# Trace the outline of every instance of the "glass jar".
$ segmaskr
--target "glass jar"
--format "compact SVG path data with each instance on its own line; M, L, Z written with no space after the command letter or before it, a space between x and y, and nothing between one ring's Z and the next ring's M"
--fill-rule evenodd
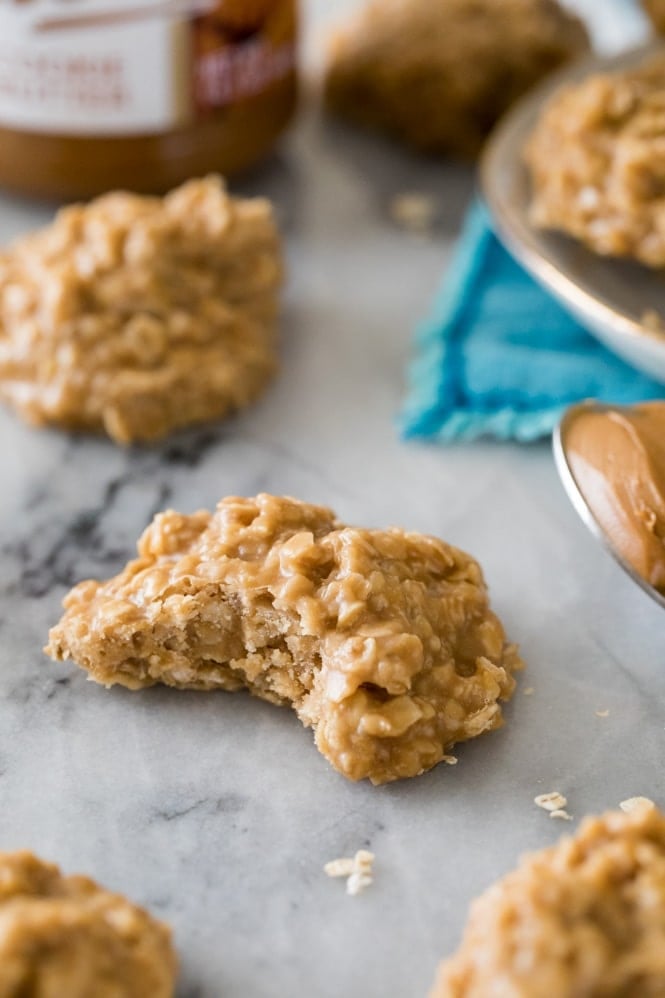
M296 95L297 0L0 0L0 185L24 194L61 199L87 197L115 188L146 192L167 190L187 178L216 170L228 176L247 169L268 153L294 113Z

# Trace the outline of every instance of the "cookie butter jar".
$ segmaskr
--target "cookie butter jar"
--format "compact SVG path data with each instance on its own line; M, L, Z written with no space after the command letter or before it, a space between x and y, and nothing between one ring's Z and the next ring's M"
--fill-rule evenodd
M169 189L188 177L216 170L229 176L250 167L268 153L294 112L296 93L297 0L0 0L0 186L30 195L68 199L91 196L116 187L149 192Z

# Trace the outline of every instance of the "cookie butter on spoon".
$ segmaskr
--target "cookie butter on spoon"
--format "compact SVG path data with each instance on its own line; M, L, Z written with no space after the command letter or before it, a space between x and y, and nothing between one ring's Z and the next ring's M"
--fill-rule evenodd
M665 402L650 402L631 407L609 406L588 402L568 410L554 439L558 466L568 492L587 525L602 538L622 565L652 596L665 606Z

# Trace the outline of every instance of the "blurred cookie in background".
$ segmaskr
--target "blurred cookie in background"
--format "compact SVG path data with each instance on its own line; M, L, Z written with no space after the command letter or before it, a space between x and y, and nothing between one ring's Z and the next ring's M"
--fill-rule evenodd
M582 21L551 0L449 0L445 4L419 0L371 0L331 38L325 84L325 103L331 112L364 127L379 130L420 151L432 154L451 154L475 158L494 123L512 103L549 72L589 50L589 37Z
M627 813L613 811L585 821L574 836L564 837L558 844L523 858L517 869L500 879L473 903L462 941L457 953L442 964L429 998L485 998L490 995L526 998L655 998L665 993L665 818L647 798L635 798L620 805Z
M190 181L160 200L116 191L88 204L64 208L48 227L21 239L0 256L0 396L33 425L55 425L72 430L105 433L119 443L156 440L181 427L219 418L256 400L262 394L277 368L276 325L283 270L280 238L268 200L231 198L219 176Z
M665 34L665 0L642 0L643 5L653 24L657 31Z
M92 998L173 998L177 972L177 961L169 928L123 896L108 891L86 876L64 876L57 867L43 861L28 851L0 854L0 994L5 998L49 998Z
M532 182L531 221L538 228L565 232L601 256L632 258L652 268L665 268L665 133L662 126L665 109L665 55L660 54L626 70L593 74L580 82L558 89L545 105L523 154Z

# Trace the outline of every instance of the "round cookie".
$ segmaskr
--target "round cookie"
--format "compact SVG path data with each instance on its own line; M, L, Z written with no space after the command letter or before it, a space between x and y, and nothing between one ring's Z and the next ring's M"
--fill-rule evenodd
M23 417L34 424L53 424L71 429L105 432L120 443L154 440L186 425L218 418L255 400L276 370L275 321L282 270L279 241L268 201L231 199L217 177L190 182L162 199L119 193L109 194L87 205L65 208L50 227L20 240L0 258L0 397L13 404Z
M661 998L665 992L665 817L654 808L643 806L627 814L612 812L584 822L575 836L563 838L557 845L526 857L515 871L505 876L473 903L459 951L442 964L430 998L487 998L491 995L530 998L588 998L606 996L629 998Z
M378 129L423 152L476 156L488 132L506 109L546 74L587 49L590 42L582 22L551 0L372 0L331 41L325 87L325 102L331 111L362 126Z
M11 998L27 995L44 998L170 998L174 993L177 965L169 929L120 895L111 894L84 876L63 876L56 866L45 863L27 852L0 853L0 997Z
M665 113L665 55L659 55L636 69L591 76L579 84L563 88L550 99L526 145L524 157L532 178L531 222L537 227L562 231L574 237L602 256L631 257L653 268L665 267L665 131L662 124Z
M481 568L470 556L435 538L398 529L376 530L344 526L331 510L292 499L263 494L250 499L232 497L222 500L213 514L203 511L187 516L171 511L158 515L139 541L137 558L110 581L81 583L66 597L64 617L51 631L47 652L56 659L73 659L106 687L116 683L135 689L161 683L181 688L237 690L243 688L268 701L292 706L305 725L314 729L316 745L335 768L352 780L367 778L376 784L420 774L440 762L454 743L475 737L502 724L501 701L511 697L520 658L491 609Z

